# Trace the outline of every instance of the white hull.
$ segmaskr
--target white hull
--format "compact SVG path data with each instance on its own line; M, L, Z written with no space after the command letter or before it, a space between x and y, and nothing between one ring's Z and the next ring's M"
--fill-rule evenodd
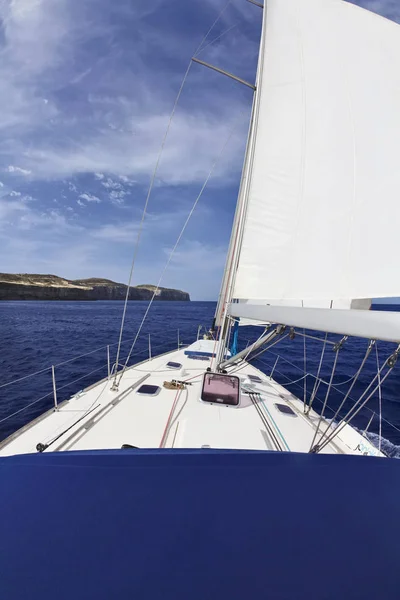
M44 452L102 449L119 449L125 444L141 448L187 448L244 449L278 451L309 452L319 417L313 410L306 417L302 402L282 386L248 363L243 363L236 373L245 389L254 393L247 394L242 387L240 405L236 407L205 403L200 400L203 376L212 359L196 360L187 356L183 348L140 363L126 370L116 392L112 390L112 382L106 378L60 404L57 410L52 409L6 439L0 446L0 455L36 453L38 444L44 444ZM383 455L369 441L347 424L340 433L321 451L325 453ZM136 392L143 383L161 387L157 396L144 396ZM167 389L162 384L173 379L189 381L184 391ZM284 414L277 409L276 404L283 404L291 408L295 414ZM168 361L180 362L182 369L174 370L166 366ZM262 379L262 383L250 384L247 375L256 375ZM330 423L323 419L319 431L323 432Z

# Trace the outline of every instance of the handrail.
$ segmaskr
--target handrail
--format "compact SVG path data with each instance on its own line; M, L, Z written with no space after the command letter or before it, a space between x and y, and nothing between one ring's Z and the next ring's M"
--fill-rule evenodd
M303 369L294 363L290 361L283 356L275 353L267 349L266 351L273 355L275 357L277 357L277 359L282 360L289 364L298 370L302 371L303 373ZM332 386L335 390L335 386L341 386L346 384L350 382L354 377L354 375L351 376L351 377L346 380L345 381L332 384ZM325 384L326 384L330 383L321 379L319 380ZM311 372L310 375L312 375Z
M60 367L75 361L79 359L96 353L102 350L111 348L119 343L115 341L115 343L102 346L95 349L86 353L84 353L62 362L54 364L29 374L23 376L0 385L0 389L12 385L21 381L35 376L46 372L52 370L53 367L56 368ZM130 342L135 338L131 338L122 342L121 346ZM153 335L160 331L165 331L165 327L152 333ZM152 347L155 348L165 344L165 342ZM142 353L145 351L141 351L138 353L131 354L134 356ZM147 333L143 335L152 335Z
M103 364L99 367L71 381L69 381L60 387L55 386L51 391L37 399L27 405L0 419L0 424L21 413L49 397L55 393L56 398L58 392L99 371L108 368L108 380L114 372L115 363L110 370L109 355L109 348L118 345L115 343L110 345L106 345L63 362L55 364L54 367L61 367L80 358L91 355L103 349L107 349L107 363ZM275 363L272 371L270 377L275 371L288 380L284 385L295 385L302 389L298 382L307 377L311 377L326 385L329 383L311 373L306 373L299 379L290 382L290 377L276 368L278 360L282 360L304 373L302 369L283 356L270 351L269 352L272 356L276 357ZM44 373L53 369L53 367L49 366L27 375L1 385L0 389L7 386ZM165 346L169 343L173 347L175 344L171 335L171 339L152 346L152 350ZM382 421L395 430L400 433L400 429L386 418L382 416ZM336 387L342 385L347 382L342 382L332 386L341 396L346 394ZM136 357L145 353L149 350L146 348L131 355L132 357ZM366 406L364 408L374 416L379 417L378 413ZM270 365L260 358L259 361L270 369ZM329 411L335 412L333 408L326 406ZM355 402L354 398L349 396L349 400ZM130 342L132 340L125 340L123 344ZM322 402L322 400L316 396L317 401ZM149 353L149 361L151 358L151 350Z
M38 399L25 406L20 409L9 415L8 415L0 420L0 424L4 422L14 416L20 413L48 397L52 395L54 391L50 391L50 392L46 394Z
M100 370L107 369L107 378L110 379L116 367L115 362L111 368L110 359L110 348L117 345L118 342L106 345L59 363L55 364L18 378L4 384L0 385L0 389L47 372L51 371L52 390L46 394L14 412L0 419L0 424L28 409L43 400L53 395L54 401L54 409L58 409L57 393L66 388L73 385L79 381L86 378ZM57 386L56 382L55 369L63 366L81 358L92 355L106 348L107 356L107 362L99 367L89 372L84 374L73 380L68 382L61 386ZM172 351L175 345L172 337L168 340L155 345L151 345L150 340L150 334L145 333L149 336L149 347L137 352L131 354L131 358L140 356L147 352L149 353L149 361L152 354L155 349L163 347L170 344ZM131 342L133 338L124 341L121 345ZM165 327L159 330L165 332ZM158 334L158 330L152 334ZM184 344L180 342L181 348Z
M288 381L283 385L294 385L303 390L302 386L298 382L309 376L317 380L326 385L329 385L329 383L320 378L317 378L314 374L310 373L305 373L300 379L292 381ZM383 416L382 415L382 420L388 425L400 433L400 428ZM369 412L375 417L379 417L379 414L368 406L362 407ZM277 369L274 370L278 373L287 379L291 379L285 374ZM342 395L346 394L334 386L331 387ZM335 410L328 405L325 407L334 414ZM319 402L323 403L323 400L317 396L314 398ZM355 402L355 399L349 396L348 400ZM270 367L265 362L260 360L264 365ZM285 360L284 357L279 357Z

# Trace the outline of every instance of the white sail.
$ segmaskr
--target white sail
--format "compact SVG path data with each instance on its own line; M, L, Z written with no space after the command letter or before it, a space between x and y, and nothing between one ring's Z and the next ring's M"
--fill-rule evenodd
M240 254L232 298L290 300L319 298L324 302L345 299L400 296L398 248L400 212L400 27L392 22L342 0L269 0L264 15L264 41L257 82L258 110L256 116L246 199L247 209L241 242Z

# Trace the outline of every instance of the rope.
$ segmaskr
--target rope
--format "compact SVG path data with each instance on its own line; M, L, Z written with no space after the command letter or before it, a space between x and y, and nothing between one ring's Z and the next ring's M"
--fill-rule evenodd
M166 441L170 423L176 406L182 391L180 388L176 393L166 424L164 430L159 446L159 448L163 448Z
M150 309L160 286L165 273L182 238L188 224L206 187L213 173L216 166L231 138L237 123L237 120L236 120L228 136L212 164L208 174L183 225L176 241L170 253L167 261L162 271L155 289L147 307L133 342L117 385L118 385L125 371L126 367L136 343L138 337L141 331Z

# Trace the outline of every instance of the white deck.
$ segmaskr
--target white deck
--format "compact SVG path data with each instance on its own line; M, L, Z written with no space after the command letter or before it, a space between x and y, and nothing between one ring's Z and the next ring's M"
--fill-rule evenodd
M313 410L307 418L303 412L303 403L280 385L247 363L236 372L245 386L249 388L248 373L262 377L262 383L251 385L257 395L255 402L242 390L240 407L232 407L203 403L200 398L203 375L211 360L197 360L186 356L183 349L157 357L128 369L123 376L118 391L111 391L111 381L103 380L61 404L58 411L49 411L11 436L0 445L0 455L35 453L38 442L48 446L44 452L95 449L120 449L124 443L141 448L197 448L201 447L309 452L319 416ZM343 430L322 452L382 455L363 437L347 425ZM161 386L158 396L143 396L136 392L142 383ZM191 384L179 392L164 388L163 383L172 379L184 380ZM283 414L276 408L275 403L288 404L295 412L296 416ZM182 364L182 370L175 370L165 367L168 360ZM322 430L328 425L323 421Z

